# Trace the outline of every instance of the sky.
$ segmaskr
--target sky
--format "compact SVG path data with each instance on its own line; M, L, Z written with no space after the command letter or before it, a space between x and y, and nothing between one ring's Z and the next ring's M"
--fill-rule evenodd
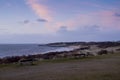
M0 43L10 43L8 44L17 43L42 43L61 42L65 42L86 41L116 41L120 40L120 0L0 0Z

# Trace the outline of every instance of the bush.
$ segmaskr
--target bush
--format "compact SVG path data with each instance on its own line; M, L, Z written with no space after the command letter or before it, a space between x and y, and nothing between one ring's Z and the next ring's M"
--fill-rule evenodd
M1 60L1 63L12 63L17 62L21 59L20 58L19 56L13 56L11 57L6 57Z
M98 56L99 55L107 54L109 52L106 50L102 50L98 52Z

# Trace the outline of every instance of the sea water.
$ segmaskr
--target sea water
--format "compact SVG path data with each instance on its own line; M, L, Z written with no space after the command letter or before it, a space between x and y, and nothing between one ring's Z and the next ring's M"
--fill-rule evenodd
M74 48L64 47L54 47L42 45L34 44L0 44L0 57L13 56L18 56L27 55L42 54L49 52L66 51L72 50Z

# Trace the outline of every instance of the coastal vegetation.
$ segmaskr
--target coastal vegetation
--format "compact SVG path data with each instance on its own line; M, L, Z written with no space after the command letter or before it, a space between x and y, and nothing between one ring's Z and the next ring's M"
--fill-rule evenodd
M58 51L54 52L50 52L43 54L28 55L18 56L9 56L2 58L0 58L0 64L6 64L13 63L17 63L22 59L26 59L27 62L27 58L29 61L30 59L34 61L48 60L61 59L79 59L93 56L106 54L110 54L113 53L111 54L118 52L120 52L120 42L118 41L116 42L65 42L55 43L45 44L48 46L54 46L52 45L58 46L63 45L68 47L71 46L77 46L78 48L73 49L75 50L66 51L56 52Z

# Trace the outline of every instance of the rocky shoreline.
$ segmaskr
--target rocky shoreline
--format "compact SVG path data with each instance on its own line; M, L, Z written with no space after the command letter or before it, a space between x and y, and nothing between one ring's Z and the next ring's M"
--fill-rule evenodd
M65 43L63 44L69 47L71 46L76 48L72 49L74 50L67 51L63 51L57 52L59 51L54 52L50 52L43 54L28 55L26 56L27 55L19 56L12 56L1 58L0 59L0 64L13 63L19 62L19 60L24 59L30 59L39 61L42 60L49 59L47 60L51 59L55 59L70 58L82 58L90 56L94 56L106 54L110 54L111 52L111 54L115 53L120 52L120 43L116 42L108 42L92 43L91 42L87 43L84 42L84 45L83 43L79 43L75 42L77 43ZM55 42L54 45L56 45ZM58 47L60 44L59 42L59 44ZM50 43L49 45L51 45Z

